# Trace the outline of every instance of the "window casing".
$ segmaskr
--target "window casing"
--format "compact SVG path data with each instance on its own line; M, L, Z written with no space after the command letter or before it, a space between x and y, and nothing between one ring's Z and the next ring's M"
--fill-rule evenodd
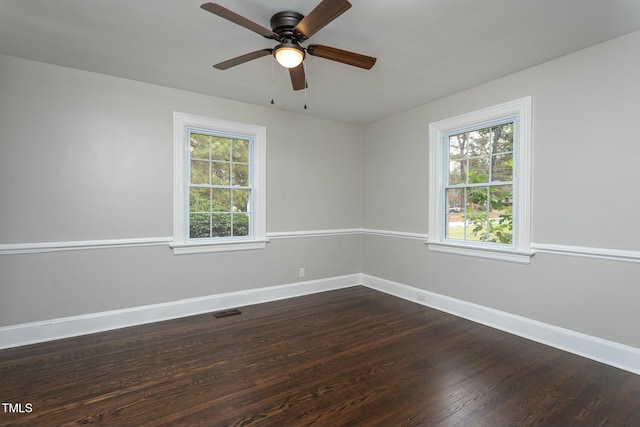
M175 112L174 117L174 240L172 246L176 254L265 248L266 243L265 202L266 131L264 127L185 114Z
M430 158L429 217L428 245L430 250L526 263L532 254L530 247L531 102L531 98L527 97L430 124L429 154Z

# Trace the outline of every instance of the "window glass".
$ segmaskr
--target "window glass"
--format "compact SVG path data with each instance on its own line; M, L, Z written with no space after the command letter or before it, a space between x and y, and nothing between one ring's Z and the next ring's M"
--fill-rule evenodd
M453 131L445 135L442 142L446 144L445 150L449 167L448 175L445 179L445 192L447 200L447 217L445 235L447 239L455 240L488 242L511 245L513 235L513 155L514 119L502 123L480 127L463 132Z
M252 192L250 170L250 155L252 139L206 132L189 129L190 148L189 219L189 239L200 239L246 237L251 235L251 214L250 209Z

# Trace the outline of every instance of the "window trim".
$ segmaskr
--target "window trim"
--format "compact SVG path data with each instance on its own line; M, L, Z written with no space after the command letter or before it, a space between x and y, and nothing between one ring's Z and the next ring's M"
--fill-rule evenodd
M528 263L533 253L530 248L531 238L531 207L532 119L532 98L529 96L435 122L429 123L429 205L428 238L427 242L429 249L434 251L523 263ZM443 213L446 206L444 196L444 147L443 136L457 130L475 127L510 117L515 117L514 132L518 140L514 147L514 216L513 245L507 245L470 241L454 241L445 239L445 219Z
M173 116L173 222L173 241L171 245L176 255L184 254L259 249L265 248L268 241L266 234L266 127L182 113L174 111ZM188 224L189 147L188 140L189 129L194 128L204 129L209 131L247 136L253 139L252 156L252 171L253 175L252 202L253 219L252 228L253 233L251 237L199 239L195 240L189 239Z

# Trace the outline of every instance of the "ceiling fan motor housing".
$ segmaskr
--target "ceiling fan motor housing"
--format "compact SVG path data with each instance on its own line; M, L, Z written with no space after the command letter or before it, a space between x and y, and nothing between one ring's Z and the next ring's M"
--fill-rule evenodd
M270 21L272 31L278 35L279 41L291 40L293 42L303 41L304 39L300 34L294 33L293 28L305 17L302 14L291 11L283 11L273 15Z

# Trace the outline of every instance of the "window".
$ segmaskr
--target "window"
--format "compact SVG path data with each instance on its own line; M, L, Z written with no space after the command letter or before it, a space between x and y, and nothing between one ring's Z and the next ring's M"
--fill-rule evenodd
M175 254L264 248L266 244L265 209L265 159L266 131L264 127L207 118L174 112L174 239L173 246Z
M454 241L483 241L510 245L513 240L512 230L513 220L513 139L514 119L510 118L505 121L462 132L448 132L443 136L446 144L444 151L445 165L449 172L443 177L445 198L447 206L447 215L445 219L444 234L447 239Z
M529 97L430 124L429 248L438 251L529 263L530 224L531 98Z

